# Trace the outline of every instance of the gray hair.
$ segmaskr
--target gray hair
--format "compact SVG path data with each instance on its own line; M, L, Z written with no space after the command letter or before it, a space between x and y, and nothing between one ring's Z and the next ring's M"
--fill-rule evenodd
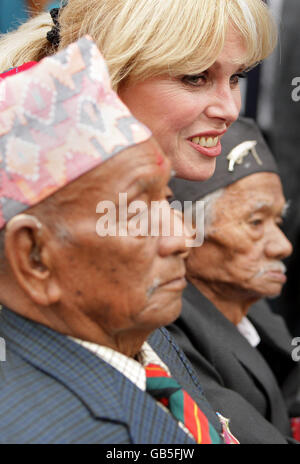
M214 207L217 200L224 194L225 190L225 188L221 188L209 194L197 201L199 201L203 202L204 206L202 209L204 216L204 227L205 237L207 237L207 235L209 228L213 222L215 218L215 211ZM196 202L193 202L193 220L195 223L196 206Z

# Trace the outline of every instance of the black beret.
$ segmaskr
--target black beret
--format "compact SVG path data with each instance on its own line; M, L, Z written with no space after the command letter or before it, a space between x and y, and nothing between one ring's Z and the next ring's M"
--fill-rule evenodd
M170 187L174 194L175 199L181 201L195 201L200 199L208 194L225 187L243 178L255 173L264 172L272 172L278 174L278 169L275 160L258 127L252 119L240 117L229 129L227 133L221 138L222 148L222 154L217 160L215 173L209 180L203 181L193 181L175 178L170 181Z

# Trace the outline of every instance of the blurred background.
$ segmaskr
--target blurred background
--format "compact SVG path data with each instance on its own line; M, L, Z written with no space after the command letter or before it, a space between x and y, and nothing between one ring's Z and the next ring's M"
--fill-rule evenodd
M241 81L243 103L242 114L255 119L262 130L278 162L284 187L285 194L290 206L283 228L294 247L294 252L291 258L286 262L288 269L288 281L281 296L271 301L270 305L274 311L283 315L293 335L300 336L300 206L300 164L300 110L300 102L293 101L292 92L295 88L292 84L293 79L299 77L300 86L300 30L299 26L300 10L300 0L266 0L271 9L278 24L280 33L279 43L276 50L270 58L250 72L247 80ZM42 0L0 0L0 33L4 33L17 27L21 22L43 10L48 10L59 5L60 1Z
M6 33L7 31L15 29L19 24L23 22L31 16L36 14L45 9L50 9L59 5L59 1L43 0L0 0L0 33Z

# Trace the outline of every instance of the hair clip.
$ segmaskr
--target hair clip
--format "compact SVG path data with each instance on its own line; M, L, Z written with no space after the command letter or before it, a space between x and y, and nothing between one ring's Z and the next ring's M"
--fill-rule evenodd
M61 8L54 8L50 10L50 14L54 25L51 30L47 33L47 40L51 43L57 48L60 42L60 27L59 20L58 20Z

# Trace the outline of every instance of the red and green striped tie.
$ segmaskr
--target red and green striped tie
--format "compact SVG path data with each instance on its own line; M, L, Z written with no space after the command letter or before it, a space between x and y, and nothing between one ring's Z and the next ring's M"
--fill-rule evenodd
M194 437L198 444L218 444L222 443L219 435L213 426L211 425L206 416L200 409L194 400L190 396L160 365L150 364L145 367L147 380L146 389L154 398L166 406L177 420L184 424Z

